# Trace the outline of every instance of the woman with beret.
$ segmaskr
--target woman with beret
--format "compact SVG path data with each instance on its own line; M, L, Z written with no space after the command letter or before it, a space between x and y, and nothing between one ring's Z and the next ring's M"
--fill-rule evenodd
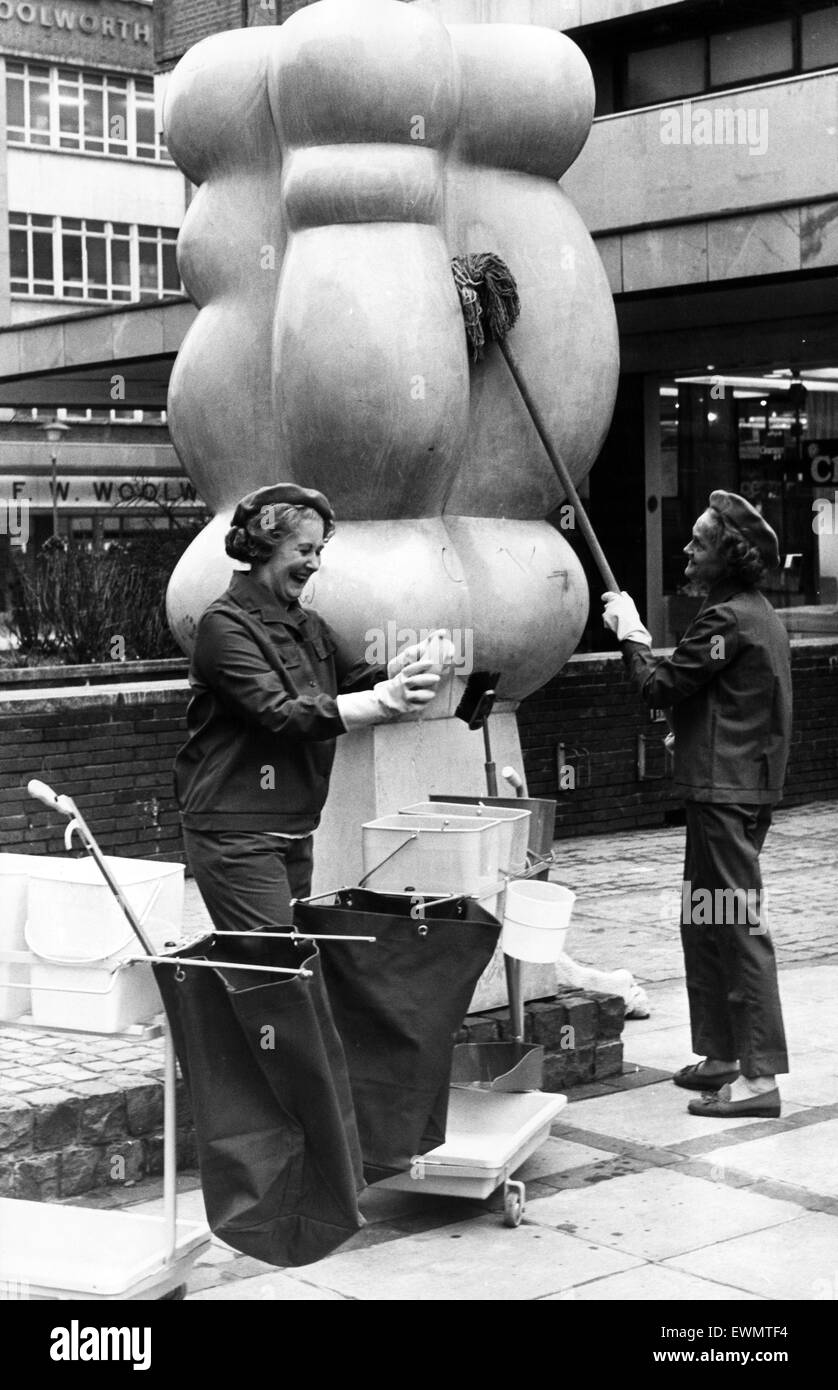
M673 1079L678 1086L705 1093L687 1106L691 1113L707 1116L778 1117L781 1109L776 1076L789 1070L773 947L761 913L762 883L758 858L771 821L772 807L782 795L790 742L792 704L789 643L785 628L758 587L779 563L778 537L758 511L739 495L714 490L685 550L689 560L684 574L705 594L699 613L670 656L652 655L652 641L629 594L604 593L604 623L617 637L630 675L648 706L669 710L674 738L675 786L685 799L687 829L681 929L694 1051L703 1059L681 1069Z
M443 635L438 633L394 657L386 671L350 661L325 621L298 601L306 584L320 567L322 548L334 531L333 509L321 493L287 483L252 492L237 504L225 542L228 556L250 564L249 572L235 572L225 594L207 608L200 621L190 671L192 697L187 712L188 738L175 759L175 785L189 863L217 930L274 930L291 922L290 898L309 895L312 869L312 837L328 792L336 738L351 729L392 721L421 711L433 698L440 675L428 648Z

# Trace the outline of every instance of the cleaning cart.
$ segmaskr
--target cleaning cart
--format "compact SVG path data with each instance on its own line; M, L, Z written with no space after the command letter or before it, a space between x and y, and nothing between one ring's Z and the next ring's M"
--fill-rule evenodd
M25 947L26 889L28 871L42 866L37 856L14 855L6 883L10 908L0 962L3 973L2 1017L17 1029L45 1029L67 1035L96 1032L138 1041L164 1037L164 1210L161 1217L13 1199L0 1199L0 1285L9 1299L116 1301L183 1298L187 1275L212 1238L206 1223L178 1219L176 1184L175 1056L167 1021L158 1017L148 1021L149 997L160 1007L147 964L130 964L119 941L116 960L93 963L47 961ZM148 911L138 913L128 896L144 896L143 861L128 861L135 884L116 881L113 859L106 861L73 800L34 780L28 787L31 794L70 819L64 839L68 850L76 833L107 884L128 926L147 954L154 950L148 934ZM158 902L165 874L159 874L147 897L147 908ZM44 861L57 879L62 866L85 864L77 860ZM84 890L93 880L82 872L74 876ZM70 915L57 923L59 933L69 922ZM97 946L82 948L96 956Z
M525 1207L525 1184L512 1176L549 1137L551 1127L567 1102L566 1096L542 1092L543 1048L525 1042L519 958L508 953L519 950L525 959L550 958L550 946L533 953L532 942L515 935L518 926L506 916L506 898L511 888L532 882L537 891L545 886L536 881L547 861L532 855L525 867L516 866L516 878L503 877L471 894L475 901L491 902L491 911L504 919L506 980L514 1035L510 1042L463 1043L454 1047L444 1142L429 1151L412 1156L408 1170L381 1180L379 1187L484 1200L503 1187L505 1225L519 1226ZM432 853L418 851L414 837L438 840L444 848L434 857L438 896L433 896L434 879L423 879L429 891L408 893L410 915L420 931L431 919L430 914L457 900L444 894L446 871L450 877L457 857L448 847L465 839L476 824L508 841L509 821L492 820L492 806L476 800L455 808L459 814L431 815L429 802L424 837L421 829L422 811L413 805L405 816L384 818L365 828L370 841L380 850L382 836L389 832L398 840L401 819L403 843L408 851L401 881L421 876L423 862L430 864ZM391 893L397 889L400 854L397 849L378 875ZM487 857L474 848L459 854L467 865L466 880L478 877Z
M542 1092L543 1048L525 1042L520 959L555 959L563 942L551 900L566 890L538 881L549 870L553 818L546 803L522 799L523 781L512 773L516 798L499 798L486 723L498 677L483 672L472 678L456 714L484 735L488 796L454 797L416 803L362 825L363 874L357 889L334 889L296 903L294 922L299 931L369 930L378 940L368 959L344 962L344 949L330 945L324 952L324 971L346 1051L357 1106L362 1111L359 1123L366 1136L367 1178L382 1187L484 1199L503 1186L505 1224L517 1227L525 1210L525 1185L512 1176L545 1140L567 1097ZM424 1139L393 1172L393 1156L375 1152L375 1124L387 1127L369 1099L376 1080L376 1058L391 1058L397 1075L399 1051L421 1053L426 1009L437 1014L431 1031L443 1035L449 1022L444 1075L447 1095L438 1143L427 1142L434 1125L413 1132ZM450 1046L450 1032L460 1027L479 977L491 957L503 919L504 963L513 1033L511 1041ZM446 1015L430 988L423 992L414 975L428 968L427 955L448 950L481 924L495 928L488 954L477 932L438 980L441 994L451 993L450 979L475 972ZM346 1008L340 992L354 968L358 984L382 1019L373 1033L351 990ZM538 916L549 917L552 930L532 938L525 889L533 885ZM524 908L507 917L507 899L517 891L524 891ZM399 1015L424 1021L405 1039ZM396 977L380 986L373 976L387 970ZM411 933L414 939L414 966L409 955Z
M517 1228L524 1214L526 1198L525 1184L512 1176L549 1137L551 1125L568 1102L565 1095L542 1092L543 1048L525 1043L521 960L553 961L562 948L572 897L565 888L544 882L552 860L551 849L555 806L546 800L525 798L523 780L509 767L502 772L515 790L514 798L499 796L488 725L499 674L481 672L470 677L456 715L482 735L485 757L486 797L436 794L427 801L403 808L407 823L421 825L421 817L442 817L442 825L450 830L478 819L496 824L499 847L496 885L478 886L474 895L503 920L501 940L513 1037L510 1042L464 1043L454 1048L445 1143L412 1160L409 1171L386 1179L381 1186L437 1194L486 1199L503 1186L504 1224ZM430 904L417 900L410 913L419 920Z

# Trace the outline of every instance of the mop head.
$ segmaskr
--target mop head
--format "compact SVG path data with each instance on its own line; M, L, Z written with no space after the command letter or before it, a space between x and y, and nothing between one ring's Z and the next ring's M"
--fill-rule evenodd
M452 269L461 304L467 336L475 362L481 359L487 341L502 341L515 323L520 313L520 303L515 279L504 261L493 253L480 253L453 258Z

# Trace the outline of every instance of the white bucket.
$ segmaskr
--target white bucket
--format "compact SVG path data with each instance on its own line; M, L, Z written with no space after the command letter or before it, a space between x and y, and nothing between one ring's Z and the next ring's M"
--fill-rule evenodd
M503 952L516 959L534 962L551 962L557 960L562 954L575 896L571 890L555 883L537 880L511 880L507 886L501 945Z
M48 962L82 966L139 954L143 950L93 858L33 857L29 878L28 907L25 936L28 949ZM156 950L181 935L184 892L184 867L176 863L105 855L104 860Z
M152 968L142 962L116 972L120 959L142 956L142 948L93 858L33 857L29 885L25 941L34 958L31 970L31 1019L42 1025L110 1033L147 1021L163 1009ZM105 861L156 950L181 936L184 889L184 866L171 862L105 856Z
M500 822L500 872L514 875L526 872L531 814L528 810L487 805L476 798L473 803L450 803L443 801L427 801L400 808L399 814L414 815L429 815L449 817L471 817L493 819Z
M501 824L494 818L473 816L411 815L401 813L378 818L362 825L362 847L365 887L385 893L417 893L435 896L450 894L475 895L483 899L481 905L490 913L497 898L490 893L498 887L501 846Z

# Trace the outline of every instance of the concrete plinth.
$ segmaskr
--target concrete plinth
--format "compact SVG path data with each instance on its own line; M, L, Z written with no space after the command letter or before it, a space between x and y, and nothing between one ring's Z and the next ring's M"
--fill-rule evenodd
M361 824L427 798L432 794L466 795L486 793L483 738L455 716L378 726L344 735L338 742L329 798L314 843L315 866L312 893L357 884L363 873ZM523 762L513 704L498 702L490 719L491 744L501 795L505 789L500 770L509 763L523 776ZM506 1005L508 1001L502 953L498 950L481 978L470 1007L472 1011ZM556 979L553 965L522 965L524 999L544 998L555 993Z

